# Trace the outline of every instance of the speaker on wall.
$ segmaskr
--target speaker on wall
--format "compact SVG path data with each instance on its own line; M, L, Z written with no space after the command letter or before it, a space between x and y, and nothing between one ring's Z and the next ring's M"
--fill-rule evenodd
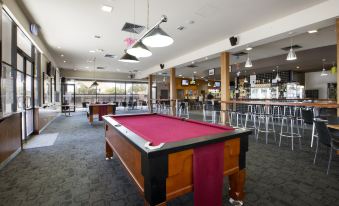
M237 42L238 38L234 36L233 36L229 38L231 46L233 46L237 45Z

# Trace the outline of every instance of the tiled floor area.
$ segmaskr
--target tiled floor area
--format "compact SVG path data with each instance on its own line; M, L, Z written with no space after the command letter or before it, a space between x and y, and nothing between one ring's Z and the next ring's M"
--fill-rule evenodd
M104 131L102 122L95 122L93 126L87 123L85 112L78 112L71 117L59 116L43 133L59 133L57 140L53 146L25 150L0 172L0 206L30 205L105 205L124 206L143 205L143 201L136 188L131 181L117 159L106 162L104 152ZM245 205L272 205L276 206L283 205L338 205L339 199L339 160L338 156L333 160L330 174L326 176L326 169L328 157L326 148L322 148L316 165L312 164L314 152L309 146L310 142L310 130L307 130L305 136L302 141L303 145L301 151L297 146L295 151L291 151L289 143L286 139L280 149L271 136L270 143L266 145L263 137L257 143L251 136L249 152L247 154L247 172ZM187 206L193 205L193 195L189 194L183 197L171 201L168 205L173 206ZM195 119L202 119L201 113L195 113L190 116ZM226 191L224 197L224 204L229 206ZM225 192L227 187L227 180L225 179Z

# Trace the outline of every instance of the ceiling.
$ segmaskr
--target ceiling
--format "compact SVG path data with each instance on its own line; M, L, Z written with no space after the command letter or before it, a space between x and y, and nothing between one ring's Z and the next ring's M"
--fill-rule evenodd
M161 15L166 14L169 20L161 26L175 41L173 45L163 48L152 48L153 56L141 59L139 64L128 64L117 61L125 49L124 39L132 35L121 30L125 22L133 23L133 0L16 0L20 7L24 10L31 22L36 22L41 28L41 36L47 43L51 52L59 67L67 69L89 70L93 69L93 63L87 63L96 56L96 66L104 67L105 71L118 72L128 72L132 70L137 70L141 71L201 47L272 21L325 1L326 0L258 0L254 1L242 0L235 1L231 0L187 0L183 1L175 0L150 0L150 27L159 20ZM136 0L135 24L145 25L147 21L147 1ZM101 5L108 5L113 7L113 11L107 14L101 10ZM118 59L104 58L105 53L117 55ZM89 51L103 48L104 52L89 53ZM181 25L186 28L181 31L175 29ZM273 48L280 48L280 45L272 45ZM95 35L101 35L100 39L94 38ZM260 51L260 46L254 50ZM189 21L195 21L191 25ZM253 59L257 54L253 53Z
M331 64L336 61L336 42L335 25L334 25L323 28L317 30L319 32L311 34L305 33L294 36L291 38L284 39L259 46L253 48L249 53L252 60L253 66L252 68L244 68L244 62L246 61L247 55L242 56L238 58L238 57L231 55L230 61L232 66L232 72L234 75L237 71L241 71L243 75L246 69L250 73L254 72L259 73L269 72L277 66L282 70L314 71L322 69L322 59L326 59L326 64ZM220 68L220 60L219 56L214 56L207 59L196 60L194 63L197 67L193 68L187 67L193 63L191 62L178 66L176 74L186 77L191 77L195 75L199 77L203 77L208 76L208 70L212 68ZM302 48L295 50L298 57L297 61L286 61L287 51L282 50L281 48L290 46L292 40L294 44L300 45ZM221 73L217 70L217 77ZM301 68L296 69L297 65ZM243 50L244 53L249 51ZM239 63L238 67L235 65Z

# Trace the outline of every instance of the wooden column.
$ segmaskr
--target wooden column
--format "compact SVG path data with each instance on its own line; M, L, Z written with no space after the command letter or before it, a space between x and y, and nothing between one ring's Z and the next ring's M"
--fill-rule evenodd
M153 109L152 100L153 99L152 94L153 77L152 75L149 75L148 80L148 102L149 112L152 113L153 113Z
M338 66L339 60L339 18L337 18L336 21L336 34L337 50L337 82L336 80L337 84L337 104L339 104L339 86L338 88L339 76ZM339 118L339 107L337 110L337 115Z
M229 52L222 52L220 56L221 74L221 101L229 101L230 99L230 75L231 75L229 71L230 60L229 59ZM226 117L225 113L223 113L222 118L222 123L225 123L227 117ZM227 105L224 103L222 103L221 106L221 110L226 110Z
M172 115L175 116L176 116L176 101L177 97L176 84L176 72L175 68L170 68L170 102L172 110Z

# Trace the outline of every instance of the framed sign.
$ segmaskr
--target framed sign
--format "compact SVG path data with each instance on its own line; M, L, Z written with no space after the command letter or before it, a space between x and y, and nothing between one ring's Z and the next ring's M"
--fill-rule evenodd
M214 75L215 73L215 69L209 69L209 75Z

